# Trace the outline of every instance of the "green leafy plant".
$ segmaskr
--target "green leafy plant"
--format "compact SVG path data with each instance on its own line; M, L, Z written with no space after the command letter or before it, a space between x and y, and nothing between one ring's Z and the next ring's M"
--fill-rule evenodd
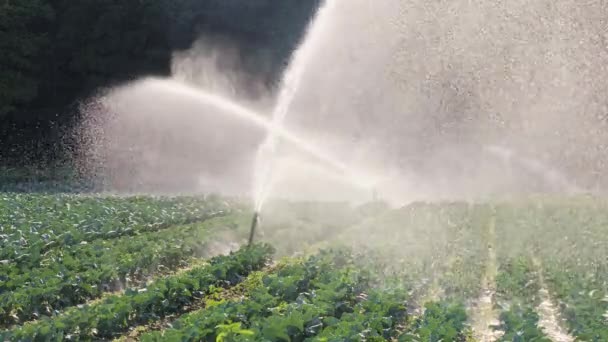
M501 324L497 328L504 332L498 341L503 342L549 342L551 341L538 326L538 316L532 309L528 307L524 309L519 306L513 306L507 311L502 312L500 316Z
M428 341L432 342L447 341L464 341L466 337L467 331L466 323L467 319L466 311L463 304L458 303L438 302L432 302L425 305L426 309L422 317L416 320L412 330L403 334L399 337L399 341Z
M133 326L154 321L171 314L184 312L193 302L201 300L204 295L218 286L232 286L239 282L248 274L263 267L274 250L266 244L244 248L227 256L219 256L211 259L208 266L198 267L182 274L157 280L143 289L127 290L124 295L114 295L106 297L102 301L70 310L59 316L49 319L44 319L11 329L1 336L3 340L14 341L33 339L54 340L66 335L77 336L82 339L104 339L116 337ZM216 277L219 273L223 277Z
M252 337L256 334L252 331L247 329L242 329L242 323L234 323L230 324L221 324L216 326L217 332L216 342L226 342L233 341L239 337Z

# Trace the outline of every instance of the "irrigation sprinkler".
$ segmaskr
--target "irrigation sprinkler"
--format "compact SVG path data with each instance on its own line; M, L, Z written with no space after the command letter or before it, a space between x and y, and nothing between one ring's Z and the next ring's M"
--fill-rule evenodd
M248 242L248 246L251 246L253 243L255 232L257 226L259 221L259 212L255 211L253 215L251 225L249 238Z

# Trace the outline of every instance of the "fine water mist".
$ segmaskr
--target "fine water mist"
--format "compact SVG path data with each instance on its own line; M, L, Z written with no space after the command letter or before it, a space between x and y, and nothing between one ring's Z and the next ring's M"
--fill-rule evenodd
M386 186L378 185L378 193L400 188L402 202L413 199L470 198L507 193L550 192L583 192L606 181L596 170L604 164L607 133L605 127L606 104L604 79L607 75L608 50L605 27L600 23L598 14L608 12L601 2L551 1L490 2L484 1L429 2L393 0L373 3L361 0L333 0L331 10L312 24L323 29L323 33L313 30L300 49L307 49L306 72L302 73L288 113L281 121L291 132L307 134L352 169L375 168L373 174L387 178ZM508 170L500 158L483 146L500 145L512 152Z
M128 152L121 158L127 158L131 163L137 159L139 167L152 167L136 156L151 159L156 162L174 162L169 155L158 157L149 155L149 150L155 150L154 140L161 139L155 146L161 151L167 147L172 147L170 139L181 139L185 141L187 137L175 137L162 132L165 124L174 129L180 125L190 125L197 123L202 126L207 126L207 130L199 130L196 126L192 127L200 133L203 140L195 143L206 146L207 150L204 160L214 164L201 167L200 172L211 171L215 168L218 173L229 172L231 161L242 160L234 167L248 171L252 169L245 164L255 148L246 148L256 145L258 140L268 135L292 148L292 152L303 154L300 159L325 166L321 170L325 176L347 181L350 186L366 186L342 164L302 138L294 135L280 126L231 99L213 94L173 79L148 78L112 91L100 100L105 111L116 114L118 118L113 117L104 123L104 128L108 130L105 137L111 141L112 154L120 154L121 150ZM205 177L204 181L208 182L212 180L220 184L208 184L205 190L239 195L238 189L234 194L229 184L223 184L222 180ZM176 151L164 151L168 154L177 154L187 158L187 147ZM188 133L186 126L180 128L180 134ZM226 135L226 132L238 132L237 136ZM122 156L109 156L111 161ZM164 112L172 112L172 116L161 114ZM195 159L200 158L201 154L194 154ZM136 147L150 148L142 151ZM227 180L235 181L230 176Z
M143 79L110 89L103 90L82 105L83 119L78 134L81 142L79 162L84 172L92 176L102 189L113 192L178 193L215 192L230 195L243 195L250 186L251 171L257 146L266 133L261 123L255 121L257 111L263 113L268 106L270 93L264 86L241 70L238 49L222 41L202 39L189 50L175 53L173 57L172 76L167 79ZM253 120L242 119L248 115Z
M335 14L332 13L335 2L331 1L326 1L322 5L314 19L309 25L309 28L303 43L294 51L292 59L283 77L277 101L273 110L272 119L276 126L282 126L286 117L289 113L293 102L298 92L300 84L309 63L320 41L324 39L323 34L327 29L326 27ZM254 174L254 199L256 211L260 211L265 200L266 200L273 185L273 177L277 167L277 146L278 142L275 134L271 131L258 152Z
M240 71L232 51L209 43L175 55L171 79L146 79L106 91L84 105L83 167L103 178L105 186L116 191L213 192L253 196L258 209L267 198L286 198L367 201L377 196L397 205L417 200L465 199L535 192L570 193L602 189L606 184L607 108L605 80L608 76L608 38L600 17L607 11L600 1L519 1L504 3L461 0L431 3L411 0L390 0L379 2L360 0L328 0L321 6L299 48L294 52L278 89L269 89ZM231 60L227 67L217 68L218 60Z

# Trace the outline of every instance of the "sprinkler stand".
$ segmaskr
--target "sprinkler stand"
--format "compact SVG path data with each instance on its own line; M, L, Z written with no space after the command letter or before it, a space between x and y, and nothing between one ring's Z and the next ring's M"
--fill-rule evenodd
M259 214L256 210L253 215L251 225L249 238L248 242L248 246L251 246L253 243L255 232L257 226L259 221Z

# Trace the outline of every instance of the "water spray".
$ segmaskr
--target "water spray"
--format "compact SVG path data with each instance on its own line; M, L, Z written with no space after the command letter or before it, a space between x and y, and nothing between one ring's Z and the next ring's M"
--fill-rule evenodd
M585 191L568 179L559 171L543 163L537 159L530 158L516 154L513 150L497 145L488 145L483 147L485 151L489 152L492 155L501 159L507 168L513 163L517 164L527 170L532 172L537 175L548 184L557 185L561 187L570 193L577 193Z
M248 246L251 246L253 243L254 238L256 229L259 221L259 212L257 211L255 211L253 215L250 229L250 233L248 242Z

